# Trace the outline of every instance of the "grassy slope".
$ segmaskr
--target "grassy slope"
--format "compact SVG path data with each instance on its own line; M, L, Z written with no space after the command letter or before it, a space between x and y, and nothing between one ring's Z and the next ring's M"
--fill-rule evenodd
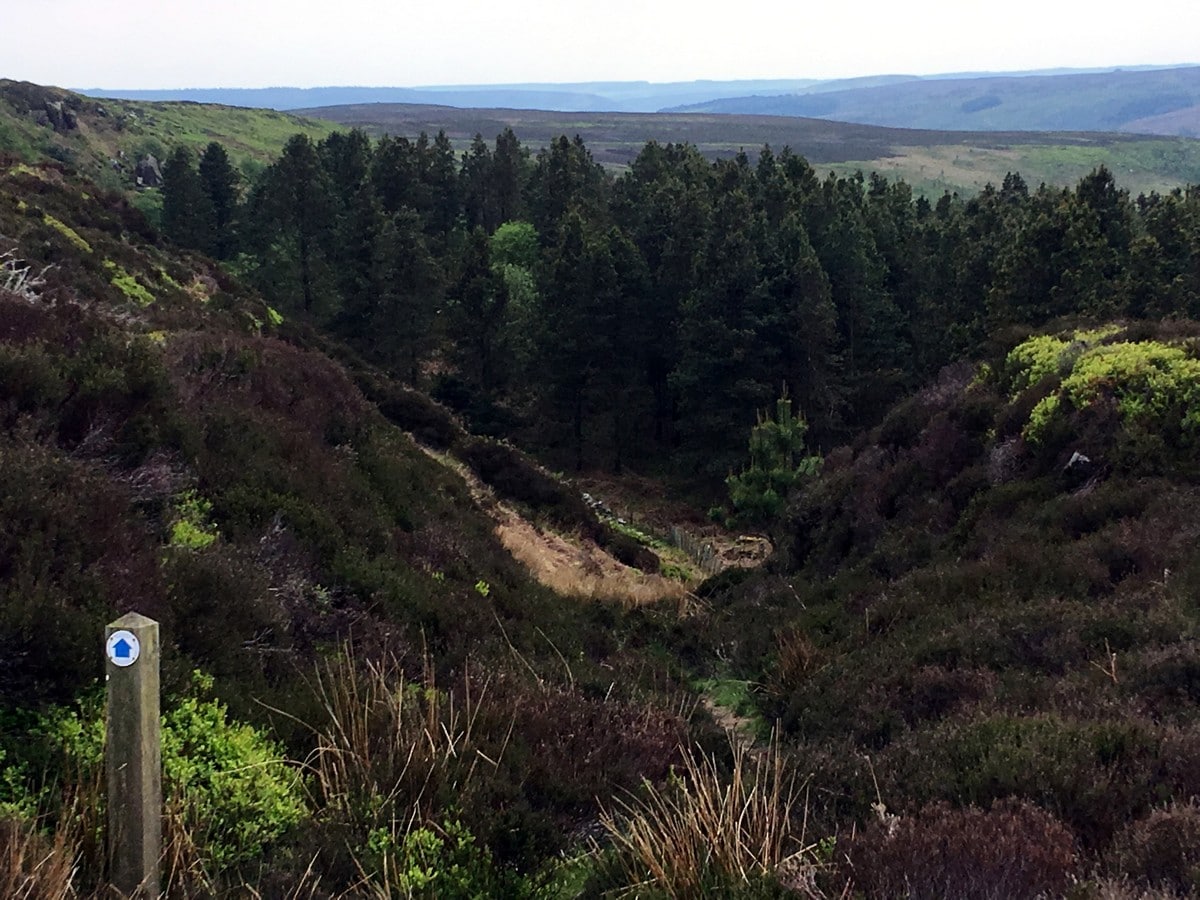
M337 128L329 123L272 111L219 106L210 104L141 102L90 98L57 89L0 79L0 150L33 160L47 156L70 161L81 173L112 189L130 188L133 167L139 157L149 150L162 155L177 143L199 150L213 140L221 141L240 168L270 162L290 135L303 131L318 140ZM77 116L77 128L65 131L38 124L33 116L49 102L60 102ZM109 163L124 153L123 170L118 176Z
M598 162L616 168L628 165L647 141L692 143L709 157L730 156L743 149L752 154L766 143L777 149L787 145L820 168L839 172L876 171L908 181L917 191L936 196L947 190L973 194L989 182L998 185L1009 171L1020 171L1029 184L1071 185L1102 163L1116 173L1122 185L1133 191L1165 190L1200 181L1200 142L1187 139L1092 133L968 132L926 131L851 124L815 119L757 115L683 114L561 113L527 110L477 110L398 104L376 104L305 110L306 114L361 128L373 134L391 133L410 136L444 129L458 148L464 149L477 132L488 139L510 126L526 145L539 148L559 134L581 135Z

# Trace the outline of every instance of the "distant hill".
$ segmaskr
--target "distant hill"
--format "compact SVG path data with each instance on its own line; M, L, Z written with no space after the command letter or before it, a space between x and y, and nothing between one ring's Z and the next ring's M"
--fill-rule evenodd
M1123 131L1196 136L1198 114L1175 115L1200 105L1200 66L1154 70L1118 71L1028 76L1000 76L905 80L886 84L820 91L804 90L772 95L759 94L676 107L666 111L677 112L803 116L893 127L982 131L1030 130L1045 131Z
M630 82L590 82L582 83L437 86L412 88L347 86L307 88L281 87L255 89L229 88L162 90L111 90L96 88L79 91L85 95L145 101L184 101L285 110L352 104L397 103L442 105L462 108L491 107L561 111L603 111L654 112L666 106L698 103L726 97L744 96L749 93L779 93L821 88L825 84L842 87L864 81L872 84L887 83L910 76L881 76L847 82L823 82L813 79L678 82L674 83Z

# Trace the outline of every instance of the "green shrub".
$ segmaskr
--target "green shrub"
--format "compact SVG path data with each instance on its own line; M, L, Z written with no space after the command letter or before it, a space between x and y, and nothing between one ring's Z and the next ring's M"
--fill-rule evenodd
M218 539L219 533L211 522L212 503L201 496L194 490L188 490L175 497L174 510L176 518L171 527L169 543L173 547L192 550L200 550L209 546Z
M212 678L195 672L193 693L170 704L162 720L162 752L164 803L167 813L199 851L201 862L210 875L262 857L263 851L307 815L302 781L283 759L281 749L267 736L251 726L230 720L223 703L206 696L213 688ZM52 707L40 715L25 733L21 759L13 759L0 774L0 785L21 785L34 797L40 812L61 815L60 802L88 783L100 784L104 763L104 720L102 699L95 694L74 707ZM92 810L96 822L104 821L102 810Z
M281 749L269 737L248 725L229 720L226 707L216 699L204 699L214 686L211 677L195 672L195 695L178 700L163 718L163 760L164 790L170 808L180 815L207 859L219 871L259 858L266 847L300 822L307 814L300 777L283 759Z
M426 826L415 827L398 836L389 828L378 828L369 833L367 849L368 882L382 897L437 898L441 900L480 900L492 897L521 898L543 896L538 890L535 880L497 866L489 849L478 843L474 835L458 821L448 820L438 827Z

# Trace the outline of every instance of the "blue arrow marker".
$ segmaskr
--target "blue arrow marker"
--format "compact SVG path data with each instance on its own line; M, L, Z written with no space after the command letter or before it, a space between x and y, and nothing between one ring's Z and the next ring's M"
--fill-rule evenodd
M116 659L127 659L131 657L132 653L132 646L123 638L117 641L113 646L113 657Z

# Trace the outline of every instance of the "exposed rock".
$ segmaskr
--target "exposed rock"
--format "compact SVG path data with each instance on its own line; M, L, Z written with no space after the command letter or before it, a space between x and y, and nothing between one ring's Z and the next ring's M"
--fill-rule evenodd
M157 159L153 155L149 154L138 162L135 170L136 182L139 187L155 188L161 186L163 182L161 168Z
M44 105L44 111L49 123L56 131L61 133L74 130L78 124L76 113L66 106L63 101L53 101L47 100Z

